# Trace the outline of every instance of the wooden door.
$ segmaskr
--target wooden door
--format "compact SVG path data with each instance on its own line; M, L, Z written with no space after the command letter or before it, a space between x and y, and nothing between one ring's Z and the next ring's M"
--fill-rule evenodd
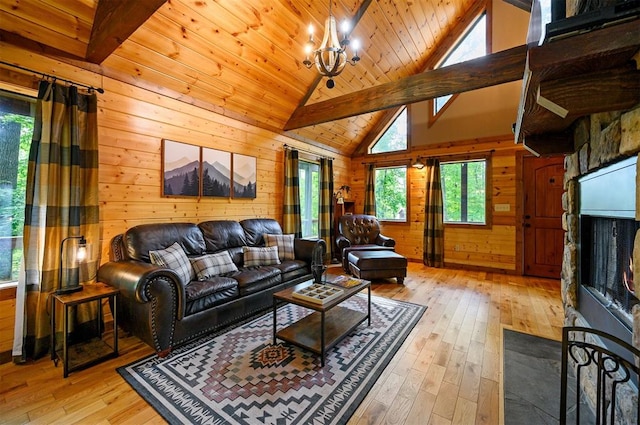
M562 202L564 169L562 156L543 158L525 157L523 167L524 207L524 275L554 278L560 278L563 249L564 232L562 228Z

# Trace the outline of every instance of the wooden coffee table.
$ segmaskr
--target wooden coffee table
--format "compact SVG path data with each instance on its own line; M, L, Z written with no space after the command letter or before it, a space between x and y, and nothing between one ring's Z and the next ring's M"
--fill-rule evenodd
M293 296L293 292L309 286L314 282L310 281L301 283L293 287L274 293L273 298L273 336L274 345L280 339L320 355L321 359L321 366L324 367L325 355L326 351L335 345L359 325L367 320L369 326L371 321L371 282L365 280L362 284L349 288L344 288L328 284L329 286L342 289L344 292L339 296L323 305L296 298ZM277 307L280 302L292 303L315 311L312 313L278 331L277 326ZM366 288L368 292L367 312L355 310L339 305Z

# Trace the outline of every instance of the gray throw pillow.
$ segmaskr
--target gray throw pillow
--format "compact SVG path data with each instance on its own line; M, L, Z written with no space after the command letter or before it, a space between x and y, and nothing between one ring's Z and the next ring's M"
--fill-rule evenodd
M186 254L181 246L178 242L176 242L168 248L161 250L155 250L149 251L149 256L152 264L168 268L174 270L179 277L183 286L195 279L195 273Z

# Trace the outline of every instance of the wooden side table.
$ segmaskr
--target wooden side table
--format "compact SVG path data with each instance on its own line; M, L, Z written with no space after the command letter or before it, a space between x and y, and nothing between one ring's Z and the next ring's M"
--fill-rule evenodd
M83 285L83 290L78 292L66 294L52 294L51 309L51 359L57 367L59 359L63 361L64 368L63 375L65 379L71 371L87 367L106 359L118 356L117 299L119 294L119 290L103 283ZM97 337L85 342L78 343L71 346L76 350L76 356L71 359L69 341L69 309L74 306L93 301L98 302ZM111 347L102 337L102 330L103 316L102 301L106 298L112 302L113 309L112 313L113 319L113 342ZM56 301L63 306L63 317L64 325L62 351L56 351ZM88 352L92 354L88 359L77 355L78 351Z

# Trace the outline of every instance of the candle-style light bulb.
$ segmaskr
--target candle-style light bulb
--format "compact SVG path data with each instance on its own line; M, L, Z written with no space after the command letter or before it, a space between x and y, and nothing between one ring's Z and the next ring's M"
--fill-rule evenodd
M360 47L360 43L358 39L355 39L351 41L351 46L354 52L353 55L352 59L352 63L354 64L360 60L360 57L358 55L358 51Z

